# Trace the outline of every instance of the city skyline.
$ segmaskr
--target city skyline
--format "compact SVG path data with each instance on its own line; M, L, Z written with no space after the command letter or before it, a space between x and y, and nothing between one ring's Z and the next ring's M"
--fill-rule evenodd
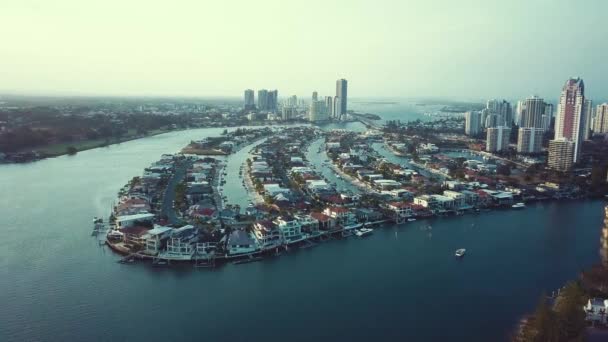
M195 96L233 96L246 87L261 88L267 85L291 94L309 94L312 88L322 94L333 93L331 84L335 79L346 78L356 82L350 97L381 97L520 98L536 93L552 102L548 95L559 92L558 84L567 77L582 77L590 87L589 98L603 98L608 94L606 57L607 51L596 47L608 33L603 21L608 5L600 0L577 3L569 1L514 1L495 4L482 1L468 1L459 5L437 0L404 4L396 1L345 3L324 3L290 4L277 16L271 16L272 11L256 11L259 7L279 5L274 1L238 4L238 13L227 3L201 4L186 2L172 10L159 5L140 2L120 3L112 0L98 5L61 0L51 3L41 2L35 6L29 2L7 1L0 16L0 27L9 34L0 48L0 71L4 75L0 93L47 95ZM548 14L546 20L556 23L569 22L572 17L586 18L583 25L574 25L566 30L557 25L530 25L537 21L537 13ZM316 39L332 32L341 38L332 40ZM346 20L360 23L354 28L341 24ZM303 18L315 18L315 26ZM524 46L535 47L521 54ZM326 51L322 56L311 51Z

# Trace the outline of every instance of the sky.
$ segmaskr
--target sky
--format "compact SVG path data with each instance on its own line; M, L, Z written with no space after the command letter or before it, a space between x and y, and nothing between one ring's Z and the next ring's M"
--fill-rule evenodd
M349 79L349 97L386 97L517 98L535 94L556 99L565 80L573 75L585 79L587 96L608 99L608 0L377 0L373 1L345 0L238 0L157 1L121 0L0 0L0 92L18 94L59 95L186 96L242 96L243 89L279 89L279 96L308 95L315 89L321 95L334 95L336 78Z

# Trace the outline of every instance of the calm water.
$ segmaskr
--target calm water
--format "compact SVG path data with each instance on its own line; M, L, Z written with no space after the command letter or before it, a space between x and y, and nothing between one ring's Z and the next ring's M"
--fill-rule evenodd
M521 314L531 309L542 290L551 291L586 267L598 261L599 235L603 214L601 201L549 203L532 206L522 211L498 211L482 215L421 221L377 231L369 238L329 242L312 249L293 252L272 260L237 266L231 265L212 271L190 269L155 269L141 265L122 265L115 262L118 257L96 243L90 235L92 216L107 214L116 192L123 184L164 153L175 152L192 139L219 134L222 129L205 129L166 134L30 164L0 166L0 226L3 232L0 242L0 341L153 341L192 340L223 341L345 340L352 341L387 340L434 341L450 338L454 340L486 341L503 339ZM453 257L454 249L467 247L467 256L461 261ZM432 234L422 228L431 224Z

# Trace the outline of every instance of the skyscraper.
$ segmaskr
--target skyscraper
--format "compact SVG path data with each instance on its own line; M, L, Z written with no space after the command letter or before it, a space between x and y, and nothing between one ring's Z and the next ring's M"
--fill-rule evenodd
M339 120L343 114L344 116L347 112L347 80L344 79L340 79L336 81L336 97L338 97L340 102L340 115L338 118Z
M268 90L264 89L260 89L262 90L258 90L258 99L257 106L258 110L267 110L268 106Z
M521 127L536 128L543 128L543 116L545 112L545 103L543 99L536 96L527 98L524 102L524 106L521 113Z
M594 133L608 133L608 103L604 103L602 104L597 106L595 119L594 122L594 130L593 128Z
M336 96L334 97L333 108L333 113L334 117L336 120L340 120L343 113L342 112L341 101L340 97Z
M334 116L334 111L333 98L330 96L326 96L325 99L325 105L327 109L327 113L329 118L333 118Z
M574 142L573 164L579 161L580 154L580 150L584 135L583 131L585 126L584 117L585 98L584 93L584 83L582 79L578 78L572 78L567 80L562 90L558 106L555 127L555 140L565 139Z
M511 127L513 123L513 114L511 104L505 100L500 100L492 99L487 101L486 109L488 114L487 115L489 118L492 114L496 115L490 119L492 125L486 127L506 126ZM488 125L487 121L485 124Z
M245 109L249 109L254 107L255 103L254 96L254 92L252 89L248 89L244 91L244 105Z
M517 103L516 113L515 120L516 125L521 126L522 116L525 109L525 101L521 100L520 99Z
M548 167L554 170L565 172L571 170L574 161L575 143L567 138L558 138L549 142L548 157Z
M478 135L481 131L481 113L477 112L472 112L470 111L465 113L465 134L472 136L474 136Z
M592 101L589 99L585 99L583 109L583 118L584 122L583 129L583 135L582 139L585 140L589 140L591 136L591 131L592 125L591 127L592 115Z
M511 128L504 126L500 126L498 127L491 127L487 129L486 146L486 152L500 152L508 150Z
M518 131L517 152L524 154L531 154L540 153L542 150L542 142L543 138L544 130L543 128L528 127L521 127Z
M273 112L277 112L278 102L278 90L273 90L268 92L267 99L267 105L266 110Z
M312 101L310 106L309 109L309 121L314 122L321 122L326 121L328 120L327 111L324 101Z
M312 96L312 101L318 101L318 95L317 91L313 91Z
M545 107L543 117L543 128L547 131L551 129L551 124L553 117L553 104L547 103L545 103Z

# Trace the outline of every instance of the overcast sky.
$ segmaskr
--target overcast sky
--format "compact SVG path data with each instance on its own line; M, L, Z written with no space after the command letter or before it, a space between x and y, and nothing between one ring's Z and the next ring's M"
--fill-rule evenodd
M0 92L40 94L126 95L240 96L245 88L277 88L281 97L292 94L307 95L315 89L322 95L334 93L336 78L349 79L349 97L411 97L422 96L468 98L499 97L515 98L533 94L556 98L565 80L571 76L583 76L590 97L608 98L608 0L377 0L373 1L287 0L233 0L159 1L111 0L96 1L74 0L0 0Z

